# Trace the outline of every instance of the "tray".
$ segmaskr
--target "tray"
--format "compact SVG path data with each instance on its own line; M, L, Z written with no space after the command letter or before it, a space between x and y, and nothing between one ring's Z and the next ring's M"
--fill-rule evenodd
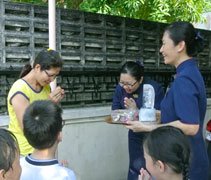
M123 125L129 125L127 123L119 121L115 122L112 121L112 117L111 116L107 116L105 119L105 123L106 122L110 124L114 124Z

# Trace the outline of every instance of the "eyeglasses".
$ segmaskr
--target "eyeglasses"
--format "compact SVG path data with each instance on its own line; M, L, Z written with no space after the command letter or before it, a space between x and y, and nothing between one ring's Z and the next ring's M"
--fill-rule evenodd
M126 83L120 81L119 83L121 87L127 86L125 87L132 88L137 82L137 81L132 84Z
M52 74L54 75L49 74L45 69L44 71L49 78L51 78L55 79L57 75L58 74Z

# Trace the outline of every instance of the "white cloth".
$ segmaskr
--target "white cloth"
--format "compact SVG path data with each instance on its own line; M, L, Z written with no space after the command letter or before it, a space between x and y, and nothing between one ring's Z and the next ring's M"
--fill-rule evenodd
M73 171L63 166L58 163L58 160L54 159L48 160L39 160L31 158L30 155L25 156L27 157L20 158L20 163L22 168L22 172L20 180L76 180L76 177Z

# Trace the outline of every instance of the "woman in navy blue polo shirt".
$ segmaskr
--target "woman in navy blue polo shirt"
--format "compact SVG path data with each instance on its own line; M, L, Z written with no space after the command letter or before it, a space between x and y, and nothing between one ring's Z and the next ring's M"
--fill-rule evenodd
M140 109L142 106L143 88L143 84L148 84L152 85L155 91L155 101L154 108L160 110L160 104L164 96L164 92L162 86L156 82L148 78L144 77L144 68L139 62L135 62L129 61L124 64L121 70L120 75L120 81L116 88L115 93L113 99L112 110L121 109L131 109L129 108L136 109ZM140 133L136 133L130 130L129 129L128 137L129 159L130 159L128 175L128 180L137 180L138 178L139 172L141 168L145 168L145 162L142 145L143 137L145 133L141 132Z
M190 180L208 180L208 166L209 166L207 153L203 136L203 124L205 116L207 103L206 98L206 92L204 82L197 66L197 62L193 57L203 49L203 40L200 34L196 32L192 24L188 22L175 22L168 26L164 33L162 40L163 44L160 50L164 58L164 63L173 65L176 69L176 76L172 84L170 89L161 104L161 123L163 124L150 126L140 122L130 121L126 127L134 131L150 131L160 126L171 125L179 128L187 135L189 135L192 153L192 158L190 170Z

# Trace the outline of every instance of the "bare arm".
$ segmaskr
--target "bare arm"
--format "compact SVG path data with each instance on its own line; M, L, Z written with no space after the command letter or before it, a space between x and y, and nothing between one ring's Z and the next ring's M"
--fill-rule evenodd
M23 131L23 116L26 109L29 105L30 103L22 94L18 94L14 96L11 101L12 105L14 109L14 111L16 115L19 125L22 131Z
M176 127L180 129L184 132L184 134L193 136L196 135L199 129L199 124L187 124L180 122L182 121L176 120L178 121L174 121L166 124L161 124L159 125L166 126L168 125Z
M125 125L125 127L134 131L135 132L149 132L159 127L164 126L172 126L176 127L180 129L187 135L194 135L198 132L199 128L199 125L197 124L185 124L178 120L169 123L163 124L148 124L138 121L128 121L127 124L129 125Z
M21 130L23 130L23 116L26 109L29 105L30 103L22 94L18 94L14 96L11 101L13 107ZM64 91L61 87L57 87L54 91L49 94L48 99L49 100L50 100L56 103L59 103L64 96Z

